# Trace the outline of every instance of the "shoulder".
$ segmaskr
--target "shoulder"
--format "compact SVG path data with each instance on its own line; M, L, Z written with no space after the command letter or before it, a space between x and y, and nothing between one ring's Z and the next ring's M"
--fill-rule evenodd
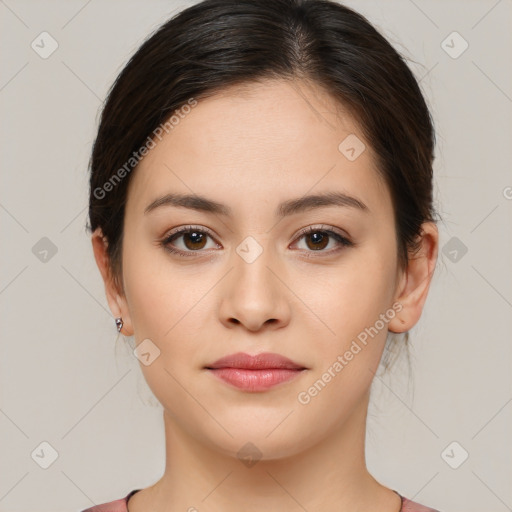
M429 507L423 505L408 499L404 497L400 497L402 498L402 505L401 512L439 512L439 511Z
M81 511L79 512L127 512L127 505L128 499L139 489L131 491L127 496L116 500L101 504L99 504Z

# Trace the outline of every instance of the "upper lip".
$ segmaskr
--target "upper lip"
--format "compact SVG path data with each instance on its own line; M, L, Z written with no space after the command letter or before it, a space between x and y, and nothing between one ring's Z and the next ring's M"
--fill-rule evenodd
M236 368L256 370L267 369L288 369L301 370L306 368L299 364L281 355L273 353L261 353L254 356L245 353L239 352L221 358L205 367L209 369L228 368Z

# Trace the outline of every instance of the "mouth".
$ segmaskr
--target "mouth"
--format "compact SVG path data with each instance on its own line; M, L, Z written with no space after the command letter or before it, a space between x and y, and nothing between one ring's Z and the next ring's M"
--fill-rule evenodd
M278 354L264 353L253 356L243 353L236 353L218 360L212 364L205 367L209 372L226 383L244 391L255 392L267 390L277 385L291 380L303 373L307 368L285 357Z

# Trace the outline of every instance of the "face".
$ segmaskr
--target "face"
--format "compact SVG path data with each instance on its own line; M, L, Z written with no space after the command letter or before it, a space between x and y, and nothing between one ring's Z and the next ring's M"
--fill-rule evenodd
M375 157L355 120L328 96L310 84L276 81L227 91L197 103L145 157L131 178L126 205L123 246L123 318L138 344L144 341L151 364L140 364L146 380L172 422L200 442L232 456L249 440L269 459L295 454L338 432L365 399L382 353L391 319L399 315L400 305L396 303L400 279L393 209L389 192L375 168ZM216 370L210 369L219 358L242 352L251 356L268 352L288 358L300 369L274 370ZM169 199L170 194L193 197L177 204Z

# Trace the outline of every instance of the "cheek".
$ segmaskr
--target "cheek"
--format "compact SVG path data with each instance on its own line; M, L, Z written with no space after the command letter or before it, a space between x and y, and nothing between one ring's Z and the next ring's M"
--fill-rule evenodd
M152 361L146 366L141 358L140 368L148 385L156 397L174 417L184 406L188 397L179 383L187 381L187 375L196 366L204 338L199 335L206 330L197 321L203 306L201 300L213 283L208 284L205 280L204 272L192 278L190 271L186 274L171 266L166 257L153 248L146 249L127 244L124 265L125 290L137 346L147 338L153 343L148 345ZM154 359L152 354L159 354Z
M187 312L200 297L199 290L194 286L195 282L176 268L171 272L171 264L167 259L163 249L157 248L151 245L136 244L131 241L130 237L126 237L125 241L123 259L123 275L125 283L125 290L131 317L137 341L147 338L162 340L166 334L170 335L179 323L181 319L185 319Z
M395 257L392 251L378 251L371 246L367 250L361 251L343 267L329 274L329 279L322 283L314 297L316 305L315 311L322 311L321 319L327 326L316 340L314 353L316 358L313 370L296 397L298 403L306 415L316 417L322 415L327 418L325 411L330 410L329 419L324 420L335 424L361 403L363 395L368 391L378 367L387 336L387 324L394 316L392 305L394 281Z
M396 260L392 252L384 250L379 251L370 246L362 250L355 250L345 259L341 265L318 271L317 280L314 275L295 281L300 284L297 295L304 298L305 303L316 313L325 326L324 332L326 340L333 339L345 341L355 336L366 327L375 323L381 313L383 313L391 306L395 282L395 266Z
M148 338L160 349L160 355L153 365L141 367L149 382L154 378L158 378L154 374L161 365L177 376L182 374L185 368L189 371L195 366L199 367L207 358L204 353L208 348L210 340L205 338L215 317L212 313L215 282L219 281L219 276L207 272L204 267L192 271L190 266L180 267L172 263L163 249L143 248L127 244L127 251L124 269L125 289L136 341L137 344ZM168 379L170 375L163 375Z
M313 302L311 309L317 313L324 326L320 336L316 336L314 355L316 364L306 387L301 390L305 393L303 402L308 401L316 403L307 411L328 406L330 400L339 405L339 411L344 411L354 406L370 385L381 358L387 337L387 327L395 312L392 308L396 262L396 257L393 244L381 239L353 251L339 267L330 269L313 294L310 289L309 297ZM307 290L303 289L300 293L305 294Z

